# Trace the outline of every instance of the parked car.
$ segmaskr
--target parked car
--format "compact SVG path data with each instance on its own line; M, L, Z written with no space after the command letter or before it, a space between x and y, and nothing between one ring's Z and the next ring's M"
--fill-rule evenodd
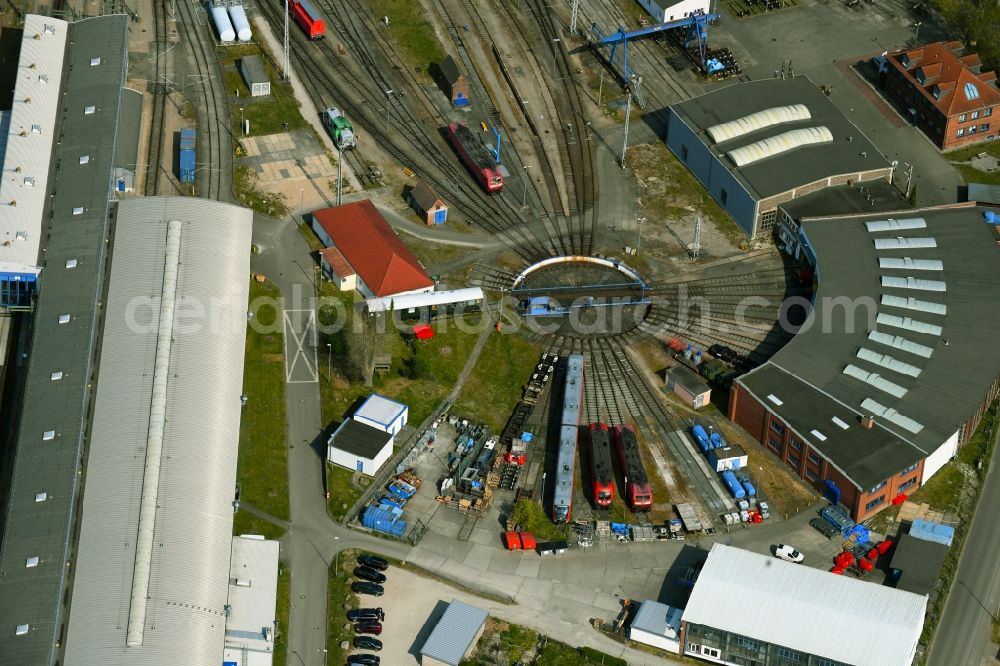
M368 621L355 624L354 628L355 634L363 634L380 635L382 631L382 623L375 621Z
M358 654L356 655L350 655L347 660L348 666L358 665L359 666L380 666L380 657L376 655L366 654Z
M356 581L351 584L351 590L356 593L361 594L366 594L374 596L382 596L384 593L384 588L380 585L372 582L360 581Z
M353 640L353 647L360 649L364 649L376 651L381 651L383 646L381 640L367 636L356 636Z
M381 584L386 581L386 576L383 574L369 567L363 566L359 566L354 569L354 575L359 578L375 583Z
M363 555L358 558L358 563L361 565L366 566L379 571L384 571L389 567L389 562L383 558L372 555Z
M794 563L802 563L805 556L790 545L778 544L775 549L775 556L780 559Z
M383 621L385 616L382 607L376 608L364 608L354 609L347 612L347 619L352 622L367 620L374 620Z

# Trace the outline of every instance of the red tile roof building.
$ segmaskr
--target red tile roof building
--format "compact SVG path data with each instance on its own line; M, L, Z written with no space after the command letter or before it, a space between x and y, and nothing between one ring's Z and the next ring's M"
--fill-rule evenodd
M358 275L358 290L367 298L433 291L434 284L410 250L406 247L369 199L336 207L318 210L312 213L312 227L325 245L336 247Z
M959 41L933 43L889 54L887 58L888 71L881 82L884 92L900 106L901 112L923 130L939 148L946 150L996 138L999 119L993 120L994 109L1000 106L1000 90L996 86L997 73L980 71L982 64L977 54L963 55L963 47Z

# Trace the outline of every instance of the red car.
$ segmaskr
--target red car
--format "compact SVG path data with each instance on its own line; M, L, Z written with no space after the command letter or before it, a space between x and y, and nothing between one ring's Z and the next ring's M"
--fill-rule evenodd
M355 624L354 629L355 633L360 634L380 635L382 632L382 624L379 622L362 622Z

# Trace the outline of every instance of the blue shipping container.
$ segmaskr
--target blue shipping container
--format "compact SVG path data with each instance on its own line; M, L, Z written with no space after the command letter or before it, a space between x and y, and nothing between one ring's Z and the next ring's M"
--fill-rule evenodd
M179 149L180 147L179 160L179 177L181 182L188 183L192 183L195 181L196 159L196 131L193 129L181 129Z

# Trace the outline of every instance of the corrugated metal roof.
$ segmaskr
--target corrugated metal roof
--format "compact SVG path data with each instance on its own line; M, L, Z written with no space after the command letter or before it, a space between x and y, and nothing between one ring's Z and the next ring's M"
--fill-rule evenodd
M25 20L5 154L3 161L5 176L0 183L0 270L25 273L38 273L38 258L44 209L47 202L49 167L55 137L68 29L68 24L62 20L29 14Z
M273 647L278 575L279 541L236 536L232 540L232 557L230 566L229 605L231 610L226 622L226 633L225 644L227 648L246 647L251 650L271 652ZM269 638L263 634L266 628L272 632Z
M67 47L70 70L63 82L66 104L74 105L85 99L102 107L98 114L69 113L61 120L55 161L62 166L55 171L58 188L49 205L45 276L37 304L26 381L0 556L0 629L26 623L31 627L25 636L1 636L0 666L48 665L61 658L55 645L63 628L63 599L73 570L62 564L74 555L70 537L84 429L91 392L89 384L96 342L96 319L93 307L103 290L103 270L110 203L108 195L115 149L118 110L126 63L127 17L110 15L78 21L70 26L72 45ZM40 557L39 566L27 570L23 564L31 555ZM77 165L80 153L89 152L92 160L85 166ZM64 379L54 384L49 378L54 371L64 372ZM56 323L62 314L71 314L71 321L61 325ZM90 67L92 57L102 58L100 67ZM74 205L84 207L83 215L72 215ZM36 500L44 492L44 501Z
M644 600L641 604L639 609L631 623L630 627L675 640L678 638L681 618L683 611L652 600Z
M458 665L472 644L488 616L487 611L454 599L450 604L421 649L421 655L430 657L454 666Z
M223 648L229 571L245 339L252 214L248 209L199 199L160 197L126 200L119 204L93 419L65 659L68 664L176 665L217 663ZM135 567L139 510L146 454L160 309L156 301L164 281L167 221L182 223L176 297L187 305L175 311L167 385L164 428L148 595L142 646L126 647L129 602ZM197 305L206 311L203 317L191 316Z
M702 569L683 614L683 621L715 628L796 650L858 666L909 666L922 629L927 598L910 593L841 576L806 566L784 562L771 557L715 543ZM740 612L734 612L734 599Z
M391 310L400 311L420 307L477 301L482 302L484 295L483 290L477 287L454 290L437 291L369 299L366 300L366 305L369 312L381 312Z

